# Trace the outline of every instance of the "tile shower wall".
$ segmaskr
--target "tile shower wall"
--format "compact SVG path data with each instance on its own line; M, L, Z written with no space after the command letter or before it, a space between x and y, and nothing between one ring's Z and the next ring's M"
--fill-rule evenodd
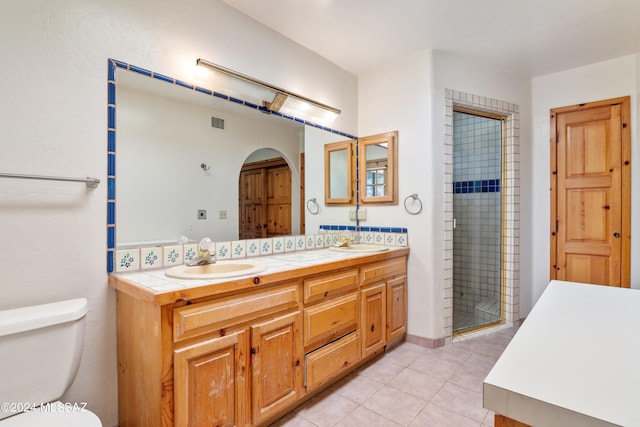
M501 264L501 223L502 121L494 119L453 111L453 212L456 224L453 235L453 331L460 331L500 320Z

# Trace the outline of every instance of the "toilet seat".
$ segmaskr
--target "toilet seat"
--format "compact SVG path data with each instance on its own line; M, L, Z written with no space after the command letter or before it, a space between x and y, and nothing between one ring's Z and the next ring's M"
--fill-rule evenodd
M0 427L103 427L100 419L93 413L87 410L81 410L67 412L43 411L35 410L22 413L0 420Z

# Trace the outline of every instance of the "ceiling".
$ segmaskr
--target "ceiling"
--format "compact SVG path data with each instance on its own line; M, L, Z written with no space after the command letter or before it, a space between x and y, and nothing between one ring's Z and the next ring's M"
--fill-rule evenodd
M640 0L271 0L267 1L245 0L222 0L227 4L333 62L356 76L392 61L405 58L424 50L440 50L463 56L493 63L508 73L526 77L532 77L640 52Z

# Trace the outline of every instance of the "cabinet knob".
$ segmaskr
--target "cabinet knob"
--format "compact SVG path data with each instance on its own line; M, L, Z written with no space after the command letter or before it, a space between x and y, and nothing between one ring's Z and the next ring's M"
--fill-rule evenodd
M620 233L618 232L614 232L613 235L614 238L618 238L620 237Z
M371 332L374 332L375 326L375 324L372 324L371 327Z
M257 276L253 278L253 283L256 285L260 283L260 277Z

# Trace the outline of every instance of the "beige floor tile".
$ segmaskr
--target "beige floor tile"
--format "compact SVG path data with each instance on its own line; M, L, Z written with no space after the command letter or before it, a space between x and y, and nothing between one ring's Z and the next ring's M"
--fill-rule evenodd
M465 388L452 383L447 383L442 388L430 402L448 410L472 419L482 423L486 416L488 411L483 408L483 402L482 393Z
M395 388L427 401L431 400L444 385L447 382L443 379L439 378L408 368L406 368L390 381L387 384Z
M487 334L458 340L452 344L439 349L427 349L412 343L401 343L304 404L274 424L275 427L395 427L400 426L423 427L494 427L494 413L483 408L482 395L482 382L512 338L517 329L511 328Z
M337 394L330 392L325 392L305 403L295 411L299 416L319 427L326 427L333 426L351 412L358 407L358 404Z
M496 414L492 411L488 411L487 415L483 423L483 427L494 427L495 415Z
M478 392L482 392L483 388L483 382L490 371L495 362L492 358L474 353L463 363L458 368L449 379L449 382L453 383Z
M428 350L416 344L405 342L400 344L393 348L384 355L384 360L389 361L398 365L405 367L409 366L418 357Z
M402 425L407 426L412 420L426 405L429 401L414 396L392 387L385 385L369 399L364 402L362 406L375 412Z
M402 425L388 419L383 416L364 407L360 406L341 420L335 427L401 427Z
M359 374L370 378L382 383L385 383L389 381L405 368L402 366L394 363L384 358L377 358L372 362L364 366L359 372Z
M440 379L448 380L458 368L460 366L460 362L452 361L442 357L439 353L428 352L418 357L409 367L409 368Z
M314 424L307 420L302 417L297 415L295 412L291 412L284 417L275 422L269 425L272 427L318 427Z
M332 387L335 393L356 403L361 404L365 401L381 388L384 384L364 375L352 374L339 382L336 386Z
M433 404L428 404L414 419L409 425L409 427L480 427L481 423Z

